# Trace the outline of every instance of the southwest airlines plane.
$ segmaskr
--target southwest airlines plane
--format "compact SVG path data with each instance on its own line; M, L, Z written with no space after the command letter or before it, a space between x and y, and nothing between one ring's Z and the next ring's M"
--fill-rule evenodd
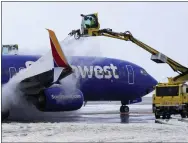
M120 112L129 112L129 108L127 105L139 102L141 102L143 96L153 91L153 88L158 82L141 67L130 62L116 59L99 57L77 56L69 57L70 61L67 60L54 32L51 30L47 29L49 33L51 49L50 52L43 56L31 55L2 55L2 70L1 72L2 84L6 84L12 78L16 78L21 79L16 86L24 94L23 98L30 102L39 110L43 112L50 112L71 111L80 109L83 106L84 102L91 101L121 101ZM6 111L2 111L2 118L3 120L8 118L11 111L11 107L6 109ZM65 85L59 83L64 80ZM70 84L70 80L76 83Z

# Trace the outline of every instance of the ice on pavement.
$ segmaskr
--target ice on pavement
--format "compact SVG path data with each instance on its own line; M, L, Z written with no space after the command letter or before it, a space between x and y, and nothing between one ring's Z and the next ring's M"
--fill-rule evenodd
M139 123L121 124L117 123L109 124L105 124L97 123L93 124L81 123L29 123L25 124L21 123L11 123L9 124L2 124L2 141L4 142L8 141L9 142L63 142L81 142L85 141L90 142L121 142L119 141L128 142L188 142L188 126L177 126L160 124L150 123Z
M120 105L121 104L114 105L108 104L110 105L106 104L104 105L100 104L100 105L95 106L97 105L87 105L87 109L87 110L91 108L91 109L95 109L95 111L92 110L92 112L99 111L119 111ZM147 110L145 109L149 110L148 109L152 111L152 105L129 105L129 107L131 111L133 111L137 110L135 111L140 110L138 111L143 110ZM81 108L80 110L84 111L85 109L86 111L86 108Z
M183 119L183 121L180 121L178 122L178 119L177 118L175 119L174 116L172 116L173 118L169 120L169 119L159 119L157 121L159 121L160 123L163 123L163 124L168 124L168 125L175 125L175 126L184 126L188 128L188 123L186 122L187 120L186 119ZM181 118L179 118L180 120L182 120ZM184 121L185 121L185 122Z

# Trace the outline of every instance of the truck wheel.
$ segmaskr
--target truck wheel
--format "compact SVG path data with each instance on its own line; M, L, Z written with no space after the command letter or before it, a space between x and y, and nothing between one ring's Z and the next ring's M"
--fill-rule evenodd
M162 119L166 119L166 114L163 114L162 117Z
M159 116L156 112L155 114L155 118L158 119L160 118L160 114Z
M186 114L182 112L181 115L182 118L186 118Z
M171 115L170 114L166 114L166 119L170 119Z

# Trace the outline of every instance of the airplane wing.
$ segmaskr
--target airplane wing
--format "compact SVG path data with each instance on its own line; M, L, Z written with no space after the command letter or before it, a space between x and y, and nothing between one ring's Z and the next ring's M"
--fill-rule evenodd
M37 61L33 63L28 67L22 71L19 72L20 75L18 76L22 77L22 79L19 85L19 87L25 94L29 94L29 95L33 94L37 94L43 89L49 87L54 84L57 83L58 83L58 81L66 77L72 73L72 69L69 64L67 60L59 43L55 34L52 30L47 29L49 33L51 49L51 51L37 60Z

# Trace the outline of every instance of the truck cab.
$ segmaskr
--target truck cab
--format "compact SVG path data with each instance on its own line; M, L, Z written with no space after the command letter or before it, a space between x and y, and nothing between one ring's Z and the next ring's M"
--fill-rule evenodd
M158 118L160 118L160 116L163 116L163 119L168 118L173 114L180 114L183 118L187 116L188 116L188 85L186 84L179 84L159 83L155 88L155 92L153 95L152 102L153 100L153 113L155 113L155 117Z
M182 87L183 93L184 98L183 96L183 102L186 104L188 104L188 85L186 84L185 83L183 89Z

